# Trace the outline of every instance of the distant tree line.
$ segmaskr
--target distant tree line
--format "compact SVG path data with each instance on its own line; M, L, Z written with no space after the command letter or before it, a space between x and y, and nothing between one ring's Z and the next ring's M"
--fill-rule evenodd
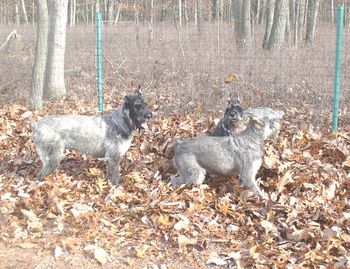
M219 19L232 21L237 11L237 5L250 6L249 10L251 22L255 24L262 24L266 20L268 7L278 0L269 1L271 0L66 0L69 2L68 13L68 22L70 25L79 24L88 24L93 22L97 1L101 12L104 14L104 19L111 24L117 23L120 21L127 21L134 20L136 11L139 15L141 20L150 20L153 16L154 22L172 20L175 11L178 20L181 20L180 26L184 23L190 22L200 19L204 21L212 21ZM34 23L37 19L37 12L34 0L0 0L0 24L17 24ZM350 23L348 17L350 13L350 0L341 1L339 0L320 0L316 1L308 0L287 0L289 18L292 23L296 17L303 17L307 12L311 2L318 2L319 8L319 20L330 22L334 21L335 11L337 5L340 1L345 3L345 18L348 24Z

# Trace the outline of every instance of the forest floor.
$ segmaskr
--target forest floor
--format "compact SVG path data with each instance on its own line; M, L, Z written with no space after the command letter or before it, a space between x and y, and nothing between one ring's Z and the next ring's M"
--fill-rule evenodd
M122 164L123 183L116 189L104 178L105 162L70 152L62 164L62 168L46 178L46 182L42 184L36 182L35 177L40 166L31 138L30 123L48 113L59 113L60 104L47 104L47 111L33 112L20 105L9 105L0 110L1 134L0 145L2 149L0 168L0 219L1 227L0 263L7 268L70 268L83 264L85 268L93 268L101 264L103 268L289 268L330 266L334 268L345 268L349 265L350 233L350 212L349 201L350 187L348 171L350 167L349 147L350 139L347 132L324 134L307 129L300 131L296 119L303 116L287 109L278 141L266 143L264 164L258 174L260 184L269 197L266 201L252 196L238 185L236 178L213 177L204 185L197 187L172 188L168 182L169 175L176 173L172 164L173 138L205 135L214 123L212 117L203 117L199 111L193 111L191 117L187 114L161 115L154 101L150 101L150 106L155 112L155 117L150 123L150 129L137 134ZM79 111L83 114L90 114L91 107L65 103L65 112Z

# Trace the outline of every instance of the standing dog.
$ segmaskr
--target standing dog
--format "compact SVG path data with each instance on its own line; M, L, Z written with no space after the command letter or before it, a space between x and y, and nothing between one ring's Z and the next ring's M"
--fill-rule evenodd
M223 119L220 120L217 125L214 129L211 134L211 136L224 136L233 135L239 132L241 123L243 118L243 109L238 99L232 99L230 98L228 105L225 111Z
M72 149L85 154L100 158L104 158L108 161L107 170L107 176L113 185L118 185L120 177L119 172L119 165L121 157L126 153L130 146L133 136L133 132L137 129L141 130L148 119L152 118L152 114L147 108L147 106L142 97L139 85L133 95L125 96L123 104L115 111L109 114L96 116L70 115L59 115L47 116L36 122L32 123L33 135L33 139L39 156L42 162L43 166L38 175L39 180L48 175L58 168L63 157L66 149Z
M198 137L176 142L175 147L175 151L174 162L180 175L171 180L172 185L189 184L201 184L204 182L206 173L209 173L224 176L239 176L240 183L257 194L263 196L262 192L258 186L255 179L258 171L262 163L264 141L268 138L273 138L277 137L279 131L280 125L276 123L281 119L284 114L282 111L272 111L273 113L267 117L266 115L250 114L250 120L245 130L242 132L233 136L213 137Z

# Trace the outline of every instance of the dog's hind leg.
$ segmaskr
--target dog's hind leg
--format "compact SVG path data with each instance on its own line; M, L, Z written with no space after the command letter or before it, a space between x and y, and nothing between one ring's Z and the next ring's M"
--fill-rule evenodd
M38 180L40 181L46 176L50 174L56 170L59 166L62 159L64 155L64 146L62 142L58 141L54 142L51 143L53 144L45 144L37 145L37 151L40 158L43 166L38 175Z
M183 154L181 155L176 155L174 158L175 163L179 173L179 176L171 179L171 182L173 186L177 186L183 184L195 184L199 185L203 183L205 179L206 171L206 170L201 167L196 160L195 156L187 155Z

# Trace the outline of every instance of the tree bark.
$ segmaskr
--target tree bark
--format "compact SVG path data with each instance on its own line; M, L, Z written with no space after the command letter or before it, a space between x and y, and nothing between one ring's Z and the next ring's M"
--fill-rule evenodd
M274 50L279 50L284 42L285 34L286 23L288 16L288 4L289 4L288 0L276 0L274 13L274 17L273 24L271 29L271 33L269 39L267 49L271 51Z
M48 52L46 70L46 83L44 94L45 99L58 99L63 97L66 95L66 91L64 77L64 59L65 55L66 35L66 28L68 8L68 0L48 0L48 5L50 24L49 33L48 48Z
M319 5L320 1L318 0L308 0L308 9L307 16L306 35L306 45L308 46L312 46L312 45L314 38L315 31L317 18Z
M43 108L42 102L44 81L45 77L45 73L47 54L48 33L49 25L48 11L47 6L47 2L42 0L37 0L37 9L38 13L37 18L37 40L35 54L35 58L32 76L32 85L29 98L29 105L31 109L39 110Z

